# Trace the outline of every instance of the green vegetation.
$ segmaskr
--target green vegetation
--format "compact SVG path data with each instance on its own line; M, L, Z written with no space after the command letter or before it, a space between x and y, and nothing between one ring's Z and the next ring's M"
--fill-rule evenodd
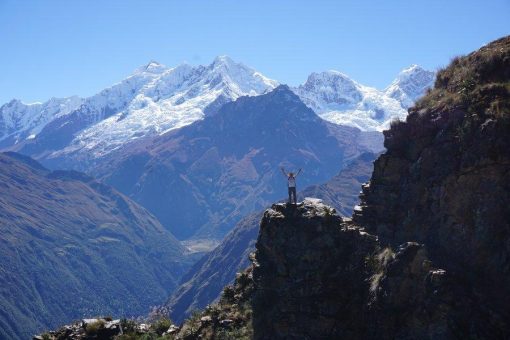
M124 333L134 333L136 330L137 325L135 321L130 319L121 319L121 326L123 330Z
M161 318L152 324L150 328L156 333L156 334L161 335L169 329L172 324L173 324L171 320L167 318Z
M100 329L104 328L105 324L105 321L100 319L95 322L91 323L86 326L86 334L90 336L92 336L97 335L100 330Z
M168 340L181 339L185 340L206 339L216 339L220 340L239 339L253 339L251 296L253 292L253 281L251 268L242 273L238 273L234 285L230 285L226 287L220 300L217 304L207 306L204 311L194 311L191 315L184 323L180 329L176 329L170 334L166 334L172 326L172 321L165 317L160 317L151 323L146 331L141 330L141 325L132 320L121 319L121 325L125 334L116 337L117 340Z
M253 280L250 268L244 272L237 274L235 283L225 287L222 296L217 304L207 306L203 312L194 312L190 318L185 321L178 335L180 338L188 340L191 339L249 339L253 338L251 297L253 293Z
M0 339L27 339L36 333L68 320L77 319L86 315L121 315L128 309L134 316L146 313L149 306L159 303L165 299L189 264L190 259L184 255L184 247L148 212L111 188L94 181L84 182L73 172L52 172L12 154L0 154L0 196L4 200L0 207L0 226L8 226L9 232L0 232L0 286L4 290L0 297ZM26 273L39 273L35 277ZM117 215L111 213L118 209Z
M510 65L510 51L507 46L510 38L506 37L496 41L464 57L455 57L447 68L439 70L437 75L434 89L416 103L415 111L431 107L433 111L447 111L459 108L467 109L469 113L480 115L497 116L508 115L510 111L510 83L508 82Z
M368 266L370 267L372 272L374 273L370 279L370 292L375 295L379 286L380 280L384 277L385 270L389 262L394 259L395 255L394 251L390 247L386 247L379 252L374 255L367 257L366 261Z

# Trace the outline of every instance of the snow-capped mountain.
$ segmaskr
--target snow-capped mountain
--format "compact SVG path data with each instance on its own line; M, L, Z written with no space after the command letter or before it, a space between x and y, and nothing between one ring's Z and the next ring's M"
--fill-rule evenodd
M320 116L324 119L337 124L351 126L358 128L363 131L381 131L389 126L390 121L395 118L405 118L407 112L396 99L387 96L382 92L374 88L364 86L352 80L344 74L337 71L328 71L319 73L312 73L305 83L294 89L294 91L303 101L307 105L311 108Z
M75 167L74 160L87 161L104 156L126 144L138 139L152 137L192 123L214 113L225 103L246 95L251 96L259 95L275 88L279 82L270 79L252 69L225 56L219 56L209 65L192 66L184 64L171 68L153 61L137 69L129 77L89 98L81 99L77 97L51 100L43 104L23 104L17 100L0 107L0 147L16 145L14 149L38 158L58 160L64 158L70 161L70 167ZM392 84L384 92L358 83L338 71L312 73L304 84L292 89L303 102L323 118L333 123L355 127L365 131L383 131L394 118L404 119L407 114L406 108L431 85L435 73L413 66L402 71Z
M192 66L185 64L172 68L153 62L137 70L132 76L95 96L86 100L85 105L94 108L93 111L98 112L107 107L112 114L85 128L76 134L70 145L54 154L58 155L82 151L86 151L96 157L106 154L129 141L163 133L189 124L218 109L222 104L246 95L252 96L261 94L275 87L277 82L267 78L252 69L225 56L215 58L213 63L207 66Z
M433 86L435 79L435 72L425 70L417 65L412 65L402 71L401 71L397 77L384 91L386 95L399 101L402 105L406 109L412 106L417 99L424 95L427 89Z
M80 106L83 100L76 96L65 98L52 98L44 103L39 103L27 104L15 99L0 107L0 143L5 140L4 144L9 143L15 143L28 138L34 138L43 128L49 122L59 117L66 115Z
M335 71L329 71L311 74L305 83L293 89L303 102L311 108L324 119L337 124L356 127L364 131L381 131L387 129L393 119L405 119L408 109L427 89L433 85L434 72L426 71L414 65L402 71L387 89L383 91L357 83L341 72Z

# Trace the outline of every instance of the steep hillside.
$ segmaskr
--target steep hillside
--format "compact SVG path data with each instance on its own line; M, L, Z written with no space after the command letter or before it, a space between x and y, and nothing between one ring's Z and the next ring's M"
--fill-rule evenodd
M99 183L87 176L78 172L50 171L31 159L14 153L0 154L0 288L0 339L26 339L36 332L86 315L106 314L117 315L139 315L147 312L150 306L159 303L173 290L180 277L189 266L183 247L152 215L128 198L108 186Z
M181 322L187 318L196 310L201 310L219 298L224 287L232 283L238 273L243 271L250 265L249 254L254 251L259 229L260 220L263 214L261 211L244 217L215 249L204 256L182 277L180 286L174 292L166 303L161 309L175 322Z
M224 287L234 281L237 273L242 271L250 265L248 255L255 250L255 243L259 230L260 221L263 211L245 216L225 238L220 245L197 262L182 279L179 287L174 292L165 306L165 310L169 310L172 321L180 322L194 310L202 309L219 297ZM312 185L297 193L299 198L310 197L320 198L335 208L345 216L351 216L354 207L359 201L358 197L361 187L371 176L375 154L365 153L354 160L328 182L318 185Z
M343 165L363 152L371 150L372 144L367 142L366 135L357 129L330 124L322 120L285 86L281 86L271 92L257 97L243 97L222 107L218 113L203 120L157 138L150 143L135 143L121 152L112 154L112 158L96 170L97 175L150 210L167 227L179 238L221 238L246 214L264 208L272 201L285 196L285 179L280 172L279 167L295 168L302 167L306 174L300 178L300 185L304 186L325 181L333 176Z

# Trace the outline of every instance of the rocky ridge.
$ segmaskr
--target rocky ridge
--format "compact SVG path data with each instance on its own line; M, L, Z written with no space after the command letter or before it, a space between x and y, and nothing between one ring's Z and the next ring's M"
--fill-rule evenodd
M323 339L342 338L346 339L365 338L429 338L450 336L451 332L443 327L444 319L440 318L441 309L436 309L435 299L441 300L441 293L445 272L433 267L422 245L413 242L404 244L394 252L389 248L381 247L376 237L337 215L334 209L317 200L308 199L297 205L276 204L266 211L262 220L253 266L254 294L252 299L254 339Z
M466 56L455 59L451 65L438 73L435 88L412 108L406 121L397 123L384 135L387 151L375 163L371 181L363 187L360 206L355 213L354 221L379 237L382 243L395 247L403 242L414 241L425 244L432 260L446 270L451 281L464 291L451 316L467 337L507 337L510 331L508 323L510 299L510 226L510 144L508 140L510 133L510 37L506 37L489 44ZM464 310L469 310L470 315L465 315Z

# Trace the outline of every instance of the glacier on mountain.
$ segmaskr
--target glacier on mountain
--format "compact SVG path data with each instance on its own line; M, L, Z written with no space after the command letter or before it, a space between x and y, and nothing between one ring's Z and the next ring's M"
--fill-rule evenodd
M15 144L24 139L29 138L34 138L44 127L48 123L56 118L66 115L76 109L82 104L83 100L76 96L65 98L52 98L44 103L36 103L26 104L19 100L15 99L0 107L0 141L10 138L12 143Z
M153 61L135 70L132 75L95 95L84 99L77 97L50 100L45 103L25 104L15 100L0 107L0 146L12 145L24 140L37 143L39 134L45 134L47 139L59 134L62 127L69 126L65 132L69 138L64 144L49 148L45 157L54 158L77 155L81 158L92 159L103 156L137 139L155 136L192 123L214 113L225 103L243 96L256 96L275 88L279 82L268 78L253 69L224 56L219 56L208 66L184 64L171 68ZM434 73L414 65L402 71L386 89L380 90L360 84L339 71L329 71L311 74L304 84L290 89L308 106L324 119L336 124L352 126L364 131L381 131L388 128L392 119L405 119L408 107L430 87L434 80Z
M425 70L417 65L413 65L401 71L397 77L384 91L386 95L399 101L404 109L412 106L417 99L424 95L428 88L432 88L435 80L435 72Z
M277 82L267 78L252 69L234 61L225 56L219 56L208 66L192 66L185 64L172 68L153 62L135 71L133 75L100 94L99 98L106 96L116 98L116 103L107 105L114 108L117 113L79 132L69 146L53 155L56 156L81 150L91 152L93 157L100 157L133 140L163 133L192 123L204 117L212 106L217 102L224 103L246 95L251 96L258 95L277 86ZM95 106L99 99L95 96L87 100ZM105 105L105 101L100 101L99 105Z
M319 73L312 73L304 84L294 88L294 92L311 108L322 118L336 124L356 127L363 131L381 131L388 128L392 119L405 119L407 112L399 101L374 88L364 86L352 80L343 73L336 71L327 71Z

